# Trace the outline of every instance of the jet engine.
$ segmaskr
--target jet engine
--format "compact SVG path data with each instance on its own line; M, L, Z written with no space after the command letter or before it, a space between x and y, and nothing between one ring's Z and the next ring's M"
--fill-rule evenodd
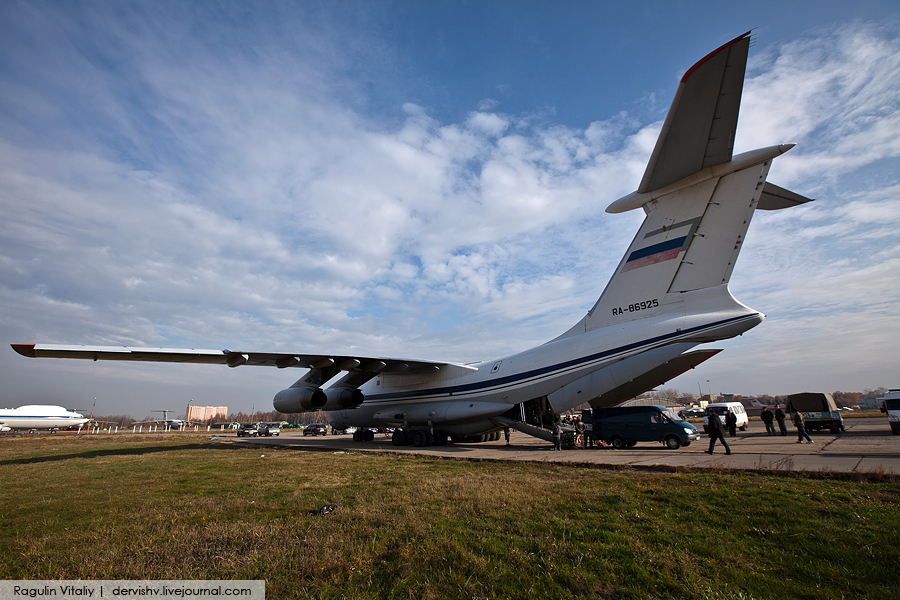
M276 394L273 401L273 405L276 411L283 413L297 413L314 411L322 409L328 401L325 391L317 387L307 387L292 387L281 391Z
M356 388L336 387L332 387L323 391L327 398L327 402L323 409L328 411L335 410L354 409L359 407L364 402L364 396L363 392Z

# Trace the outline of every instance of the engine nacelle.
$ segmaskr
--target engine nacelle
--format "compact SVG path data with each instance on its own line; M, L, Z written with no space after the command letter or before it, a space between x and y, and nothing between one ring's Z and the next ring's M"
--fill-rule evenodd
M273 405L276 411L283 413L296 413L316 411L322 409L328 401L328 399L324 391L317 387L292 387L281 391L276 394L273 401Z
M364 402L364 394L357 388L345 388L341 387L337 388L332 387L324 390L327 400L326 404L322 410L335 410L354 409L359 407Z

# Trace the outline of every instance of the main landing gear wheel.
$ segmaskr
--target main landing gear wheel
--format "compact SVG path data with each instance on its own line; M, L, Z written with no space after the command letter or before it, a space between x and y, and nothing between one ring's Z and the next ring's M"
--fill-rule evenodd
M413 433L413 445L417 447L426 447L432 445L433 440L433 436L429 430L415 430Z
M367 430L357 430L353 435L353 442L366 442L373 441L374 439L375 432L371 430L365 429Z

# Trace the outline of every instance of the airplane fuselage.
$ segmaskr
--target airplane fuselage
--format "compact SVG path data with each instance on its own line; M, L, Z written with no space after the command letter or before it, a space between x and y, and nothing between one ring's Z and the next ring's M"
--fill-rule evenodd
M464 435L499 428L491 419L508 411L513 405L546 395L555 412L559 413L590 400L632 378L681 354L697 344L734 337L762 322L764 315L737 302L723 285L691 294L681 294L677 305L668 305L663 301L652 308L657 314L567 337L563 336L535 348L500 359L473 364L477 371L459 372L449 368L443 377L382 374L361 387L366 399L364 405L351 410L329 411L327 416L336 427L438 427L454 435ZM583 388L576 394L566 394L565 389L573 384Z
M62 406L42 405L29 405L11 409L0 409L0 429L4 430L17 429L61 429L75 425L80 426L86 423L90 420L77 412L67 410Z

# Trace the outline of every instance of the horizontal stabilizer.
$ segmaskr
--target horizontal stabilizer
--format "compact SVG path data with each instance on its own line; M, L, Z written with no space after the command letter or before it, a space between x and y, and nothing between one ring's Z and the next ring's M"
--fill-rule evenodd
M680 355L626 383L595 398L589 402L592 408L601 408L610 407L635 397L668 381L695 367L720 352L722 349L705 349L688 352Z
M777 210L791 207L813 201L813 199L808 198L775 185L767 181L757 205L757 209L764 210Z
M749 31L709 54L688 70L683 76L638 189L641 194L664 187L709 167L728 162L732 159L733 148L750 40Z

